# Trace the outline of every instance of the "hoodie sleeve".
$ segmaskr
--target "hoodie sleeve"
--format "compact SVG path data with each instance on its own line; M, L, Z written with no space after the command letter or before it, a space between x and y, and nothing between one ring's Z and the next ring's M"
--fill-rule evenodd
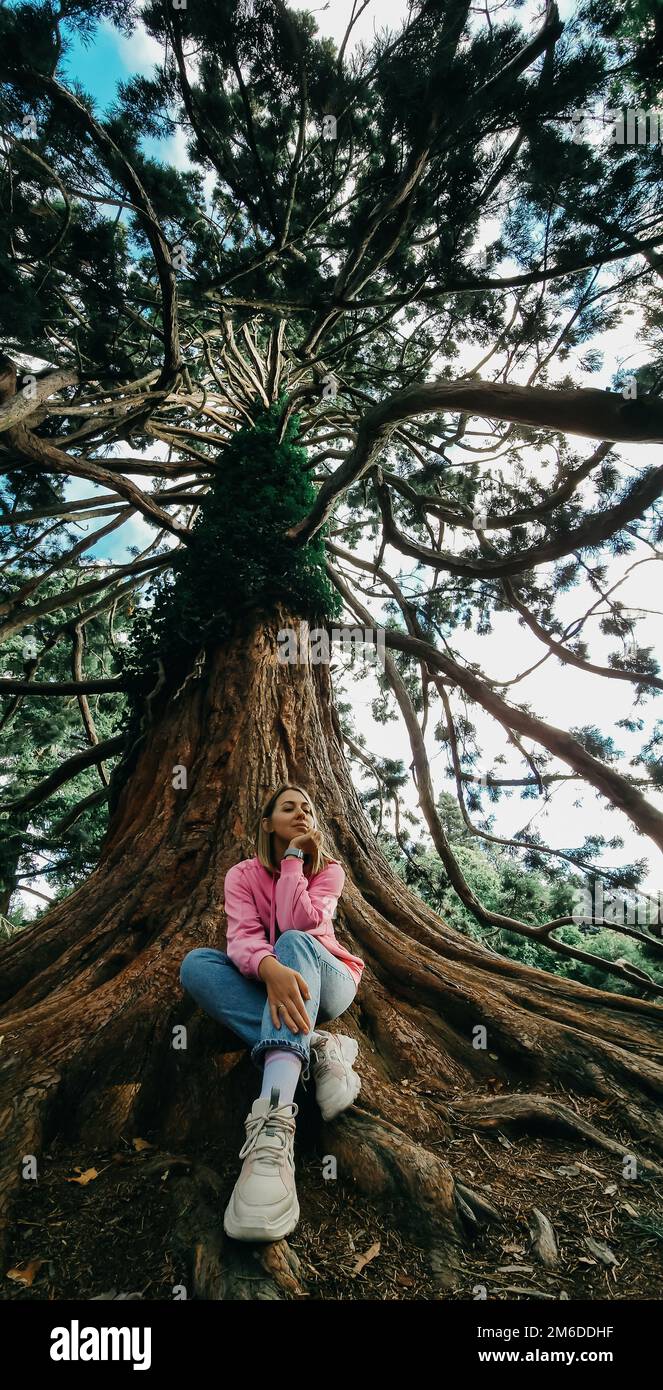
M345 873L339 862L333 861L309 881L304 874L302 861L298 857L292 856L281 861L281 871L276 886L276 911L281 932L291 929L310 932L315 935L323 935L333 929L333 917L345 880Z
M227 956L245 977L259 979L258 967L264 956L276 954L267 938L267 932L258 914L255 901L249 886L245 881L242 866L238 864L229 868L224 881L224 902L227 921Z

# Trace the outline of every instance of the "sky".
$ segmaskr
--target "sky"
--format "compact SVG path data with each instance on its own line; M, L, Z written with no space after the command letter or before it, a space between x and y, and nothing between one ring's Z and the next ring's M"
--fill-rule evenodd
M529 823L550 844L559 848L581 843L587 833L622 836L625 848L607 853L604 864L616 864L646 857L650 866L643 886L656 893L661 885L660 858L650 841L639 835L620 812L608 808L592 790L579 783L558 784L549 797L523 801L515 792L491 807L495 833L509 836ZM561 727L597 725L628 754L636 751L637 741L614 724L632 713L634 688L623 682L601 679L562 665L552 657L506 695L528 703L538 715ZM92 93L102 113L112 101L117 82L137 72L149 75L159 55L158 45L141 29L127 39L105 22L98 25L93 45L85 47L76 39L68 56L66 71ZM492 634L479 636L475 631L454 634L453 644L464 660L478 663L486 675L506 681L541 659L546 649L509 614L495 616ZM403 723L376 724L370 708L378 689L369 664L360 683L348 676L342 690L352 702L355 728L366 737L367 750L379 756L402 759L407 768L413 759ZM563 365L581 385L609 388L615 371L627 360L633 366L646 359L635 320L627 320L625 326L602 336L603 370L590 376L571 360ZM503 776L523 776L523 764L493 721L474 706L470 712L486 749L486 766L475 770ZM92 559L128 560L127 545L145 547L156 534L142 517L135 517L118 532L86 553ZM660 561L638 566L617 595L624 603L656 610ZM354 31L353 42L371 39L374 24L396 26L407 9L401 0L381 0L366 9ZM352 5L335 0L321 7L294 1L293 8L312 10L322 33L341 42ZM435 702L425 738L435 790L455 790L445 771L449 754L432 736L442 706ZM145 142L149 153L185 168L187 161L184 137L180 133L165 140ZM582 615L594 596L584 583L561 595L559 614L569 621ZM414 593L422 580L413 578L406 558L387 547L385 566L407 592ZM661 462L658 446L630 445L617 448L626 465L639 468ZM618 642L600 633L596 622L585 629L593 661L605 663ZM653 611L637 628L639 645L660 646L661 617ZM614 583L636 559L644 559L648 553L641 547L629 556L610 563L610 583ZM87 481L72 478L67 485L66 498L90 496L99 490ZM657 699L649 699L634 712L651 726L663 713ZM406 806L417 814L423 831L425 827L413 783L402 794ZM377 602L360 596L378 624L385 617ZM576 438L570 442L584 456L593 450L594 441ZM484 223L479 244L495 238L497 223ZM464 371L473 365L473 349L461 353L460 364ZM521 22L539 10L528 4L516 13ZM464 534L447 532L446 543L464 545ZM574 11L570 0L559 4L562 20ZM360 789L368 785L354 763L353 776ZM371 559L373 546L360 545L357 554ZM648 798L663 809L663 796L647 791ZM135 474L140 486L148 489L151 480ZM40 911L35 899L25 900L30 910ZM507 757L504 765L494 764L499 755ZM590 345L584 343L576 356L584 354ZM426 571L426 583L432 582L433 571ZM504 262L503 273L516 268ZM117 449L126 457L126 443ZM90 525L83 521L79 534Z

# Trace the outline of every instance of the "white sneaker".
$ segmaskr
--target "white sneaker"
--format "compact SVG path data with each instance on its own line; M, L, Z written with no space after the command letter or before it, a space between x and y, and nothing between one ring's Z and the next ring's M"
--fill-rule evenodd
M299 1222L300 1212L295 1183L294 1145L295 1123L298 1107L295 1102L273 1106L271 1098L256 1098L246 1119L247 1138L240 1151L244 1163L224 1213L224 1229L227 1235L235 1239L254 1241L275 1241L290 1233Z
M334 1035L317 1029L312 1035L309 1064L302 1076L303 1082L312 1073L315 1082L317 1103L325 1120L331 1120L353 1103L361 1088L361 1078L353 1069L359 1046L356 1040L346 1035Z

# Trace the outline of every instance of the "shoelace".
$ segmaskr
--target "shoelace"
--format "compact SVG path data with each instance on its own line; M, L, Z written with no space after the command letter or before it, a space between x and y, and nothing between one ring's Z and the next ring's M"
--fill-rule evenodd
M312 1045L311 1050L315 1055L315 1063L318 1074L322 1074L329 1069L329 1061L326 1054L326 1046L321 1048L317 1045Z
M247 1137L239 1153L239 1157L243 1158L255 1150L262 1135L269 1124L274 1125L274 1132L281 1143L281 1149L285 1148L287 1140L284 1131L295 1132L295 1117L298 1111L298 1107L293 1101L293 1111L289 1114L285 1112L290 1110L290 1106L274 1107L264 1115L248 1117L246 1123L248 1132ZM272 1160L277 1166L281 1157L270 1146L266 1146L261 1153L261 1158Z
M310 1053L315 1055L315 1063L318 1075L322 1075L325 1071L329 1069L329 1064L325 1055L326 1043L322 1044L311 1044ZM303 1088L306 1092L306 1080L310 1079L310 1056L306 1068L301 1075L301 1080Z

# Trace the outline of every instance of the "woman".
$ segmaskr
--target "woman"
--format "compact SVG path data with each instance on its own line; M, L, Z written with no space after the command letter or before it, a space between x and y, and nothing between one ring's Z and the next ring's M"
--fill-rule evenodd
M277 1240L294 1230L300 1215L294 1176L295 1091L304 1062L303 1082L309 1075L309 1060L323 1117L328 1120L350 1106L359 1092L361 1080L352 1067L359 1047L355 1039L314 1029L315 1022L338 1018L354 1000L365 963L337 942L332 921L345 879L344 868L325 851L312 802L302 788L285 783L270 795L259 818L255 856L235 864L225 876L224 893L227 922L227 953L207 947L190 950L180 968L180 982L201 1007L243 1038L251 1048L251 1059L262 1072L262 1089L246 1118L247 1138L239 1154L245 1160L223 1218L227 1235L244 1240Z

